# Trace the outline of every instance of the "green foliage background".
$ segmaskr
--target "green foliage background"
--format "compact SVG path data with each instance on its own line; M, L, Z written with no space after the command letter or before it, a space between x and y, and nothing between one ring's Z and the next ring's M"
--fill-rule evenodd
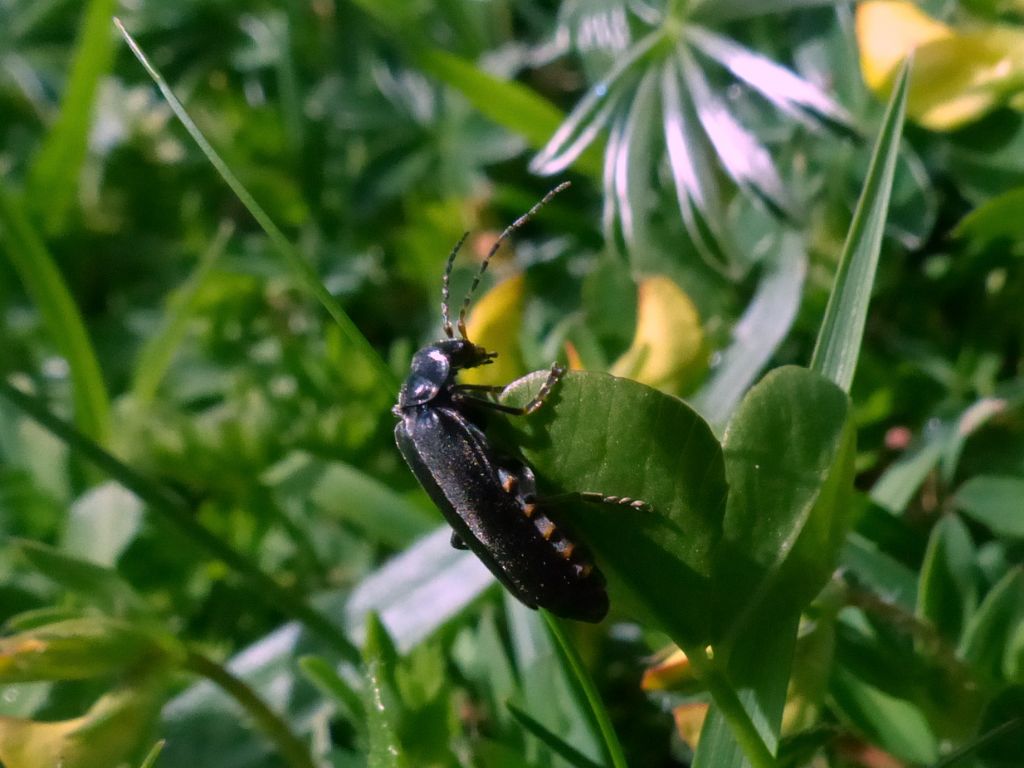
M913 122L915 98L947 84L911 79L910 120L901 134L907 81L897 81L889 105L861 83L853 6L822 0L735 2L222 0L136 3L0 1L0 638L0 765L299 766L894 765L1020 766L1024 746L1024 446L1022 357L1024 124L1005 79L987 110L953 132L933 132ZM551 492L589 490L645 498L654 516L568 505L564 513L612 580L613 614L599 627L568 625L513 604L471 557L448 547L448 531L396 453L390 408L413 351L439 334L438 291L444 258L464 230L473 231L452 281L458 297L494 236L557 182L573 181L495 260L481 293L505 276L524 275L518 325L497 325L526 373L567 355L588 371L569 375L542 418L495 427L495 444L522 449ZM632 348L644 278L667 276L696 307L704 347L663 391L601 375ZM924 8L951 23L1020 28L1018 3L924 2ZM117 14L218 155L212 163L116 32ZM672 641L689 653L692 670L660 669L668 683L640 687L643 670ZM671 716L712 703L696 752ZM527 376L506 397L524 400L539 382Z

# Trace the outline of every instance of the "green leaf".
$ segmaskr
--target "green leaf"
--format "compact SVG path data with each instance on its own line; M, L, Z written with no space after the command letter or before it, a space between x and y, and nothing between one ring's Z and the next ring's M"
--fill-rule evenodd
M97 94L101 80L110 72L114 61L115 39L110 30L110 20L117 8L117 0L91 0L85 9L59 116L35 158L29 172L26 199L32 211L40 215L47 233L63 229L68 210L79 187L79 178L86 155Z
M1024 218L1017 215L1024 205L1024 188L1017 188L991 198L965 216L956 226L953 231L954 237L968 241L971 250L980 251L991 245L1000 241L1015 243L1024 238Z
M88 617L67 620L30 629L0 639L0 682L11 683L50 680L80 680L98 677L111 677L140 671L168 661L181 661L185 652L170 635L157 634L133 624L109 618Z
M840 389L817 374L802 368L786 367L771 372L749 392L729 424L723 444L730 490L721 545L716 561L715 598L716 635L740 638L753 630L744 621L744 615L756 610L759 615L766 615L759 606L771 605L779 615L788 616L804 607L824 585L837 564L841 547L851 524L854 434L849 417L849 399Z
M565 514L593 548L619 602L667 629L679 644L701 648L710 641L710 584L713 550L719 540L727 490L721 448L706 423L682 401L635 382L597 373L569 373L562 379L543 408L531 417L508 422L507 445L518 446L539 475L546 492L596 492L645 500L656 511L643 512L612 505L566 505ZM524 404L538 391L547 374L535 373L509 385L504 396L509 403Z
M811 361L811 368L835 382L845 391L849 391L855 372L881 247L906 108L907 90L910 70L909 63L904 65L896 81L875 146L865 183L844 244L835 281Z
M223 253L234 228L234 224L222 223L216 235L200 258L196 268L170 302L160 327L149 336L141 350L134 368L132 391L135 398L143 403L150 403L156 396L159 386L171 364L178 348L184 339L188 330L188 324L198 309L200 292L211 274L213 266Z
M326 517L354 524L371 540L396 548L404 547L433 530L437 524L437 517L414 505L382 483L353 467L341 462L321 460L309 454L295 452L267 471L263 480L284 498L308 500Z
M946 515L932 530L921 571L918 594L917 615L927 620L948 640L954 643L960 638L961 632L977 605L977 589L975 567L976 552L968 530L961 520L954 515Z
M156 763L166 743L165 740L161 739L155 743L138 768L155 768Z
M322 693L331 698L340 708L343 715L357 728L366 729L366 712L359 694L337 672L334 667L321 657L313 656L303 656L298 661L299 668L305 677Z
M0 179L0 235L9 259L40 314L53 345L67 361L72 383L76 422L82 431L101 444L106 442L109 425L109 398L97 358L82 317L54 260L26 215L22 205Z
M626 759L608 713L592 679L584 666L583 661L570 642L566 632L555 617L545 611L542 615L549 632L555 641L554 645L559 654L563 668L567 669L583 695L594 723L595 728L601 735L606 756L611 765L617 768L626 768Z
M381 386L390 391L398 389L399 384L395 375L322 282L314 269L288 240L277 225L238 178L202 133L164 79L119 20L114 21L131 50L155 83L171 109L217 172L260 226L277 252L310 294L316 298L332 318L349 343L372 365L379 377Z
M954 497L954 504L972 519L986 526L998 536L1015 539L1024 539L1024 478L1007 476L982 476L973 477L963 484L957 491Z
M437 48L423 48L412 52L412 57L427 73L460 92L481 114L509 131L519 134L536 150L545 145L565 118L564 114L550 102L519 83L498 78L459 56ZM596 177L600 172L600 159L597 152L587 151L579 156L576 167L581 172Z
M387 631L375 614L370 614L367 622L366 641L364 650L366 687L365 691L369 746L367 761L368 768L402 768L408 765L398 734L398 724L401 714L399 697L395 688L395 669L398 657Z
M13 540L13 547L42 575L65 589L81 596L91 605L112 616L149 613L149 609L144 600L113 570L85 560L74 557L59 550L37 542L25 540Z
M799 235L791 230L785 230L773 249L774 255L765 267L754 295L731 333L732 341L722 352L708 379L690 401L694 408L717 429L725 425L739 401L767 364L791 328L802 299L804 282L807 270L807 254Z
M602 768L599 764L594 762L567 743L561 738L525 712L512 702L507 702L507 707L517 721L528 731L536 737L557 755L576 768Z
M936 759L938 751L936 740L923 714L915 707L906 701L892 697L864 683L842 668L836 668L833 673L830 688L833 701L840 715L871 741L897 757L913 763L931 763Z
M1015 640L1019 639L1014 636L1024 619L1024 568L1018 566L1007 573L988 593L966 627L960 647L960 654L988 681L998 681L1007 679L1009 670L1017 665L1018 660L1011 658Z

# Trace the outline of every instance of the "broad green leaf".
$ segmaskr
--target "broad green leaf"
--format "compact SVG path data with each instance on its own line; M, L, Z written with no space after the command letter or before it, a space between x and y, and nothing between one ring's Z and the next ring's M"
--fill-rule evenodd
M857 577L858 581L876 593L886 595L887 599L908 612L912 611L917 602L917 574L907 566L878 548L875 543L855 532L849 536L843 548L841 560L843 567L847 568Z
M64 680L78 680L135 673L168 662L179 663L185 652L170 635L161 635L120 620L96 617L67 620L38 627L0 638L0 679L5 683Z
M0 239L10 261L41 316L52 343L67 362L72 383L76 422L82 431L101 444L106 442L109 426L110 403L100 366L80 312L53 258L27 216L21 203L0 178Z
M409 765L398 735L401 703L395 687L395 667L397 663L397 654L386 630L375 615L371 614L368 619L364 654L366 685L365 691L369 746L367 761L368 768L400 768Z
M1008 658L1016 640L1015 634L1024 621L1024 568L1018 566L1011 570L988 593L966 627L960 647L960 653L985 680L994 681L1006 679L1008 668L1016 665L1020 660Z
M754 630L744 622L744 614L766 615L759 606L772 604L779 615L791 615L805 606L825 584L838 562L840 550L851 524L854 441L847 396L834 384L803 368L787 367L772 371L750 391L731 420L723 444L730 490L721 545L716 559L715 598L716 635L723 636L729 631L737 641Z
M505 129L520 135L535 149L541 149L551 138L565 118L560 110L541 96L517 82L500 79L459 56L437 48L424 48L412 51L412 56L424 71L458 91L482 114ZM600 172L599 157L596 152L583 152L576 162L577 170L595 177Z
M63 229L69 208L79 187L79 178L86 155L95 104L101 81L109 73L114 60L115 44L109 21L117 9L117 0L91 0L84 10L69 77L64 92L59 116L34 160L29 173L26 199L29 206L45 222L45 231L54 232Z
M960 637L962 630L977 606L977 589L975 567L976 552L968 530L961 520L954 515L947 515L933 528L921 572L918 594L917 615L930 622L945 639L955 644Z
M114 570L92 562L78 558L62 551L37 542L26 540L13 540L13 547L42 575L65 589L82 597L91 605L112 616L122 616L128 614L144 614L150 612L145 602Z
M849 391L857 365L865 323L879 257L904 119L910 65L904 65L895 85L875 146L865 183L844 244L835 281L811 361L811 368L835 382L845 391Z
M682 401L635 382L597 373L569 373L562 379L545 406L532 416L507 423L515 434L507 443L518 447L536 470L546 492L588 491L645 500L655 512L639 512L619 506L591 504L565 507L574 527L596 551L599 566L612 581L613 595L621 594L621 603L667 629L681 646L702 647L711 639L709 591L714 549L719 539L727 491L721 450L708 425ZM543 383L546 374L534 373L510 385L504 397L510 402L526 403Z
M936 740L923 714L915 707L906 701L892 697L865 683L840 667L834 670L830 686L831 695L840 717L873 742L897 757L912 763L931 763L936 759L938 751Z
M982 475L971 478L958 489L954 497L955 505L972 519L984 525L997 535L1012 539L1024 539L1024 478L1008 476L988 476Z

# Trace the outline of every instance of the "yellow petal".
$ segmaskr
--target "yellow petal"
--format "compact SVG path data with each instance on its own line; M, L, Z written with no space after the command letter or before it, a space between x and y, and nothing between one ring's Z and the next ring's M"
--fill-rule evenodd
M462 382L476 384L505 384L526 373L518 336L522 320L525 289L524 275L520 274L500 282L478 299L467 321L467 336L476 344L499 354L492 364L466 371L459 377Z
M856 31L860 53L860 63L865 82L875 93L887 90L897 67L910 53L923 44L953 36L953 30L946 25L931 18L913 3L900 0L872 0L858 5L856 12Z
M642 280L638 287L638 306L636 331L631 346L612 367L611 372L615 375L633 379L673 394L678 393L706 367L706 351L704 347L704 337L697 309L691 300L673 280L663 276L654 276Z

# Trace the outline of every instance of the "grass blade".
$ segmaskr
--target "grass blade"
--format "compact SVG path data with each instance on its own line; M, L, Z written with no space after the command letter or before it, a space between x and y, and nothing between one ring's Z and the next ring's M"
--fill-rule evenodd
M140 768L154 768L159 757L165 745L166 741L162 739L157 741L146 756L140 766Z
M109 20L116 10L116 0L92 0L85 10L71 66L71 71L62 100L60 114L35 158L28 176L26 200L32 211L40 216L47 232L59 231L63 226L68 209L79 186L78 178L86 156L94 106L100 82L109 72L114 60L114 38L109 29Z
M133 395L140 403L149 403L155 397L160 384L170 366L176 351L186 334L188 322L196 308L197 297L214 264L222 254L234 229L233 223L223 222L213 240L200 258L198 266L172 302L161 326L147 341L140 353L136 364L132 386Z
M399 383L396 376L321 281L313 268L307 263L207 140L159 72L152 64L119 19L115 18L114 22L133 53L153 80L175 114L200 149L263 230L284 260L331 316L346 338L375 368L380 378L381 386L397 390Z
M858 360L865 322L880 251L904 121L910 68L909 59L898 75L874 150L863 190L852 220L842 254L839 268L812 358L810 367L849 392Z
M591 760L510 701L505 704L513 716L523 727L547 746L556 754L577 768L601 768L601 766Z
M25 212L20 201L0 183L0 230L8 257L36 306L55 346L67 362L73 387L75 419L82 432L100 444L106 444L109 422L110 403L100 366L81 315L57 266Z
M549 632L555 641L555 646L564 665L571 672L572 678L583 692L598 731L601 735L603 745L610 764L616 768L627 768L627 762L620 743L612 725L610 717L598 693L593 681L557 619L546 611L541 612Z
M193 509L177 495L126 465L68 423L54 415L36 398L23 393L0 377L0 397L9 401L60 439L94 465L107 473L146 502L150 509L211 555L224 563L246 582L253 594L282 613L298 620L318 635L348 661L359 664L360 654L345 636L341 628L329 618L312 607L298 594L280 585L247 558L202 525L196 518Z

